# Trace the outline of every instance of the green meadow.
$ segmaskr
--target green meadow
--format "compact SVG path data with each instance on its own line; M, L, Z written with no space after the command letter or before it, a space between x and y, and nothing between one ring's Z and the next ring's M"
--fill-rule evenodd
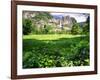
M89 40L88 36L82 35L60 34L35 34L37 35L33 34L35 35L24 35L23 38L23 68L36 68L53 67L63 67L68 66L66 67L75 66L80 66L87 65L85 66L89 65Z

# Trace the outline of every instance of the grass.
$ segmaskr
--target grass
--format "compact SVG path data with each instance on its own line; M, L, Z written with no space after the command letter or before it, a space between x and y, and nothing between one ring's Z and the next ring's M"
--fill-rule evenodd
M23 38L23 68L35 68L52 67L57 67L74 66L89 65L89 37L84 35L74 35L58 34L44 34L42 35L24 35ZM83 51L85 51L85 55L83 55Z
M41 35L27 35L23 36L23 39L31 39L44 40L56 40L62 38L72 38L84 36L85 35L74 35L62 34L45 34L47 35L43 34Z

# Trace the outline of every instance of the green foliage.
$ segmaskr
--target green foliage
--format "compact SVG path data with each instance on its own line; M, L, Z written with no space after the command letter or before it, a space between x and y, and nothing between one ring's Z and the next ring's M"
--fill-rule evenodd
M87 23L85 23L83 27L83 32L84 34L88 34L89 32L89 24Z
M31 33L32 29L32 21L29 19L23 19L23 34L26 35L30 33Z
M32 29L31 34L36 34L37 32L37 28L35 24L32 24Z
M87 19L86 22L77 23L77 21L74 17L70 17L71 21L71 24L63 24L62 23L63 27L58 27L60 23L56 22L55 21L54 17L48 12L37 12L32 14L34 14L34 16L29 18L30 19L24 19L23 17L23 33L24 35L31 34L75 34L73 35L82 34L87 34L85 35L89 34L90 19L89 15ZM71 25L73 25L72 28L71 30Z
M85 40L80 41L77 45L71 48L73 53L74 53L74 56L73 57L71 56L71 57L69 57L69 60L71 58L74 64L74 65L79 66L79 65L86 65L87 64L87 62L85 62L86 59L89 59L89 44L88 41L85 41ZM78 63L76 63L78 61ZM75 63L74 62L75 62Z
M74 23L76 24L73 24L72 28L71 33L75 35L78 34L80 34L82 31L78 23Z
M23 40L23 68L37 68L54 67L58 67L75 66L82 66L89 65L89 36L79 36L73 35L75 36L69 35L60 34L58 35L32 35L28 36L30 35L24 37Z
M45 34L49 33L52 28L52 26L48 25L48 20L53 18L52 17L50 14L51 13L45 12L38 12L32 19L34 23L32 27L33 29L32 30L32 34ZM37 23L38 23L38 24L37 25Z
M52 18L52 16L47 12L39 12L33 19L37 20L38 21L42 20L45 21L49 21L47 20Z
M51 31L53 27L50 25L44 25L43 33L45 34L49 34L50 33L50 29Z
M89 25L89 16L86 21L83 25L81 28L80 25L75 19L76 18L71 18L72 20L72 25L73 23L72 30L70 31L68 31L65 29L56 28L57 26L49 24L48 23L49 19L52 19L52 17L49 13L45 12L40 12L36 14L36 16L31 19L23 19L23 34L26 34L23 37L23 68L37 68L54 67L62 67L79 66L88 66L90 64L89 59ZM31 34L31 35L27 35L27 34ZM83 35L81 34L82 32L83 34ZM33 33L35 35L32 35ZM71 35L72 33L74 35ZM69 33L70 35L68 35Z
M83 24L83 29L82 33L85 34L89 34L90 30L89 32L90 28L89 29L90 25L90 17L88 17L84 25Z

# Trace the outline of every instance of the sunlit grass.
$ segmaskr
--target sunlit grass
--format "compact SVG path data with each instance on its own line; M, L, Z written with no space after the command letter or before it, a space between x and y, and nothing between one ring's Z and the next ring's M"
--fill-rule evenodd
M44 40L56 40L62 38L72 38L84 36L86 35L74 35L62 34L43 34L41 35L25 35L24 34L23 39L31 39Z

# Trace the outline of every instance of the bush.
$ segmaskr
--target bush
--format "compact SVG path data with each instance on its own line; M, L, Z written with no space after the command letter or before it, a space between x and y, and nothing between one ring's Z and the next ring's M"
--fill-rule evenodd
M80 34L81 34L82 31L78 23L74 23L76 24L73 24L72 28L71 33L75 35Z
M29 19L23 19L23 34L25 35L29 35L27 34L31 33L32 29L32 21Z
M83 26L83 30L82 33L85 34L89 34L89 23L85 23Z
M89 59L89 42L87 38L86 37L84 41L84 37L83 40L79 42L76 46L72 46L71 50L72 52L72 57L70 54L69 60L72 60L74 65L76 66L85 65L89 64L89 61L88 63L85 61Z

